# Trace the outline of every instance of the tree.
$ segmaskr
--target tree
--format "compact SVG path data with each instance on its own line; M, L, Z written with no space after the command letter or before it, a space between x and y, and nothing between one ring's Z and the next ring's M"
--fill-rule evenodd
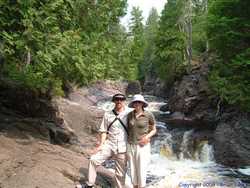
M131 66L137 73L134 78L134 79L139 77L137 76L141 74L138 72L139 68L140 65L143 59L144 43L144 34L143 36L144 30L144 26L142 22L143 21L142 12L139 8L140 7L133 7L131 13L131 20L129 24L130 35L131 41Z
M208 46L205 28L207 12L207 0L189 0L185 1L179 1L179 2L181 9L181 14L179 18L179 23L182 29L181 29L185 35L186 45L185 56L185 60L187 63L187 72L190 73L191 71L191 63L195 52L196 57L197 56L198 56L207 50Z
M158 73L161 78L166 81L167 85L171 87L171 85L182 70L184 59L184 53L186 44L186 40L185 35L182 29L182 27L179 21L182 11L182 1L176 0L169 0L166 4L162 12L162 15L159 24L159 30L158 35L156 41L156 60L155 60Z
M208 52L209 48L209 45L206 32L207 20L208 4L208 0L193 0L193 11L192 26L193 24L192 40L193 56L199 57L199 56L205 52L209 53Z
M152 8L147 19L146 24L144 31L144 36L145 44L143 56L143 62L142 62L140 67L139 68L142 81L144 81L145 77L147 76L151 77L155 72L155 67L153 67L153 62L155 58L155 49L156 51L155 42L156 38L159 27L159 16L157 10L154 8Z
M191 71L192 52L192 26L193 8L193 4L192 0L188 0L183 4L185 5L182 5L184 10L182 14L183 18L184 26L184 30L186 34L186 39L187 43L186 50L187 63L188 65L187 72L190 73Z
M117 56L124 53L124 50L117 51L125 39L120 37L118 42L113 39L120 35L120 30L114 33L114 28L119 26L119 18L125 14L126 0L114 0L111 2L107 0L99 1L85 0L87 1L75 0L70 0L66 1L58 0L54 0L40 1L36 0L22 1L12 1L2 0L0 3L0 43L3 48L1 55L5 63L3 69L4 76L20 84L30 88L41 90L49 90L53 88L58 92L63 84L70 81L81 85L86 84L94 80L104 78L119 78L128 75L117 74L119 73L111 74L108 70L112 71L116 70ZM127 67L123 63L122 67Z
M220 97L224 101L230 104L235 104L240 105L244 110L250 111L250 95L249 97L250 89L250 38L249 34L250 28L250 2L242 0L226 0L216 1L210 1L208 16L208 24L207 31L210 44L210 49L216 53L217 57L216 62L213 66L210 78L210 82L214 90Z

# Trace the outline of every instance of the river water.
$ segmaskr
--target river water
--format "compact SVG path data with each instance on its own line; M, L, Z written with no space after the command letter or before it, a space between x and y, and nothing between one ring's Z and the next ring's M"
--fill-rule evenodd
M241 169L234 169L217 164L213 155L213 148L208 140L203 140L198 143L195 143L195 148L192 137L195 130L191 129L172 128L172 127L162 122L157 121L157 135L152 139L151 158L147 173L147 187L150 188L209 188L246 188L250 187L250 167L246 167ZM149 101L149 106L147 109L156 114L164 114L169 112L162 112L159 110L161 106L166 104L162 99L151 96L145 96L146 100ZM109 110L113 108L113 104L108 101L98 101L98 107L105 110ZM129 180L127 180L127 184L129 184Z

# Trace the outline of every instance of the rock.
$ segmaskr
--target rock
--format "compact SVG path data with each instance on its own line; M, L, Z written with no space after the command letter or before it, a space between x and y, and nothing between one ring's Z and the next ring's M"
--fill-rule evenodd
M97 82L88 87L85 87L79 88L73 91L72 93L68 94L68 99L70 99L70 101L75 102L81 105L87 105L89 106L96 105L97 102L101 100L107 99L111 99L114 94L119 93L126 93L126 89L128 85L126 82L105 81L104 81L97 81Z
M214 123L212 121L210 124L210 120L207 120L205 121L199 117L197 118L198 115L194 117L186 116L184 113L180 112L175 112L171 114L159 114L155 117L157 117L159 121L165 122L167 123L169 128L188 128L205 129L209 130L210 129L215 129L215 127ZM214 126L212 126L213 124Z
M78 89L74 88L68 95L69 98L51 98L41 94L33 93L24 89L0 84L0 176L1 188L15 187L26 188L35 188L33 187L46 188L59 187L70 188L74 187L77 183L86 181L88 162L87 158L90 156L91 150L96 142L97 129L99 125L104 112L96 107L97 100L108 99L114 94L118 92L125 92L126 83L101 82L101 81L91 86ZM97 179L97 188L104 186L109 187L113 180L114 173L101 167L98 171L99 175Z
M126 91L126 95L130 95L139 94L142 92L141 85L139 81L131 81L130 83L129 81Z
M249 114L243 112L236 107L224 104L219 97L215 95L209 87L208 79L209 69L209 63L204 62L192 69L191 74L182 76L184 77L175 83L168 100L169 110L173 113L169 116L163 115L162 119L172 125L173 127L195 128L197 129L214 130L214 138L209 137L209 143L214 145L214 150L216 162L229 166L236 167L250 164L249 158L250 154L249 137L249 123L250 121Z
M78 170L78 166L84 166L84 160L82 156L78 154L59 146L49 144L47 141L40 140L40 141L36 139L31 142L23 142L28 138L22 138L19 142L21 132L16 132L15 135L17 140L13 139L9 133L5 135L1 134L0 137L0 145L1 149L0 160L0 172L1 176L0 177L1 187L5 188L12 187L23 187L30 188L39 187L43 188L48 187L72 187L74 183L74 178L76 182L78 179L77 174L79 174ZM72 179L66 178L63 173L62 173L64 170L68 170L72 172ZM87 167L86 159L85 161L85 166Z
M248 116L248 119L238 118L238 120L236 120L228 122L223 122L219 124L214 134L215 143L214 141L214 143L215 157L218 162L228 166L235 167L248 166L250 163L250 144L249 140L250 130L250 119Z
M183 113L188 121L192 120L195 124L201 126L201 128L206 128L210 129L214 128L217 122L216 105L218 104L213 102L213 100L215 97L210 89L209 90L207 76L209 72L208 65L207 63L201 63L201 65L192 70L191 75L184 75L180 81L175 82L174 86L169 97L168 105L171 112L179 112Z
M161 79L160 79L155 71L151 71L146 75L144 81L142 85L143 89L143 93L150 95L154 95L160 97L167 97L167 95L169 91L167 90L165 82Z
M164 105L160 107L160 111L166 112L169 111L169 107L167 103L166 105Z

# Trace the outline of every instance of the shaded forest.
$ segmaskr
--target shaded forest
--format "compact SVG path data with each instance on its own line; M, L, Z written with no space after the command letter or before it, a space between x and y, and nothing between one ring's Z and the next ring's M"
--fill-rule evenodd
M152 9L145 23L143 21L142 12L138 7L134 7L131 13L132 17L128 29L120 24L120 18L126 14L127 0L98 0L32 0L16 1L0 0L0 79L13 84L43 93L49 93L53 95L64 95L65 88L68 84L87 85L93 81L106 79L121 80L139 80L143 83L148 75L156 75L170 88L176 80L189 73L193 64L203 58L209 59L211 67L209 79L210 86L223 102L241 107L245 111L250 112L250 2L242 0L168 0L161 14L157 13L156 9Z

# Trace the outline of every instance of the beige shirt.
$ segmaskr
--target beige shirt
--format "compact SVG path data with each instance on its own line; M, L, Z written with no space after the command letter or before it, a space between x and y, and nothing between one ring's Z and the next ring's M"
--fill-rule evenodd
M147 111L144 111L140 116L136 118L135 115L134 111L133 111L128 114L128 130L129 134L128 141L130 144L138 144L138 142L142 136L148 133L149 133L150 129L149 130L149 125L155 125L155 120L154 116L151 112Z
M108 133L106 142L104 143L110 145L113 152L116 153L122 153L126 152L127 136L126 130L123 127L119 121L120 120L116 120L111 126L108 132L108 130L107 130L109 125L111 124L116 117L112 110L110 111L105 112L101 125L99 129L99 132L106 132ZM127 116L129 112L129 110L128 108L124 108L126 109L117 116L117 117L121 119L125 126L127 126Z

